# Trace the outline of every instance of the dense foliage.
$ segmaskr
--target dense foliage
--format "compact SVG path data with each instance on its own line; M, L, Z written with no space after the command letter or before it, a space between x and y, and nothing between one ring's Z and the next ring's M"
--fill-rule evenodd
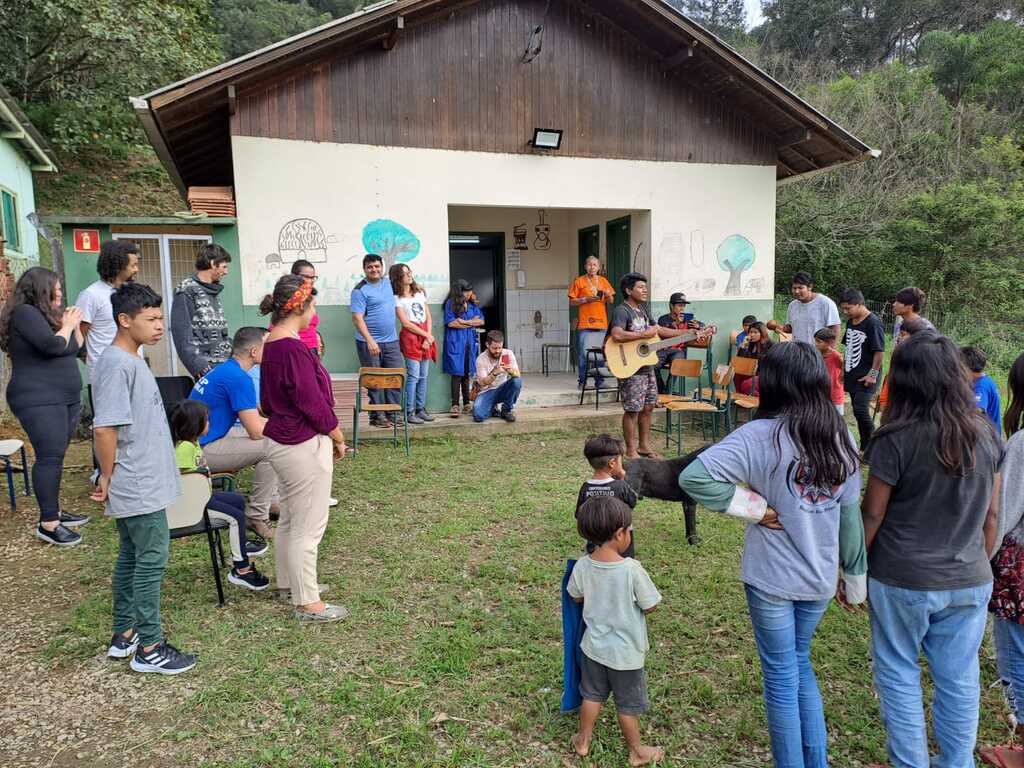
M881 300L906 283L921 285L936 302L1002 319L1024 319L1024 57L1024 0L763 0L764 24L745 32L744 0L669 0L685 13L722 36L755 62L880 152L881 158L784 186L779 190L777 228L778 289L786 291L791 272L808 267L829 293L854 284ZM237 56L356 10L363 0L31 0L7 0L0 5L0 78L42 130L80 168L95 149L123 156L130 145L143 143L127 99L226 59Z

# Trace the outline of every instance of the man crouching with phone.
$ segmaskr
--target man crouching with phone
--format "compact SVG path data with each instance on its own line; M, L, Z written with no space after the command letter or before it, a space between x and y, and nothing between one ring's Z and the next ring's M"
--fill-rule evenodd
M507 422L513 423L516 419L513 409L522 389L522 379L518 364L512 351L504 347L504 334L498 330L492 330L487 333L485 341L485 350L476 358L476 383L479 387L473 405L473 417L475 422L482 422L493 416L499 416Z

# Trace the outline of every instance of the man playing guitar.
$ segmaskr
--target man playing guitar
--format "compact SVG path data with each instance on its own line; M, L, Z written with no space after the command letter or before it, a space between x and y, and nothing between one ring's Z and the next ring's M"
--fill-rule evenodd
M653 411L658 396L657 377L654 365L646 365L627 378L620 379L620 397L624 411L622 425L627 450L626 458L646 457L660 458L650 446L650 436ZM616 342L627 342L673 338L678 336L693 335L693 331L677 328L668 328L654 324L644 305L648 299L648 280L643 274L632 272L622 276L620 287L625 300L613 310L609 328L609 337Z
M680 292L671 293L669 301L670 312L660 316L657 322L659 326L668 328L684 330L698 330L704 325L692 317L686 318L686 307L689 303L684 293ZM658 350L659 370L670 368L673 359L681 359L686 357L686 341L664 350ZM667 385L659 373L656 378L660 395L666 393Z

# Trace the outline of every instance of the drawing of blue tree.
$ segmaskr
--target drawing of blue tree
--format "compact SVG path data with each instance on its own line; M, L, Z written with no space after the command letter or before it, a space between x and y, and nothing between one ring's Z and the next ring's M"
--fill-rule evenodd
M741 273L751 268L755 262L756 256L755 248L752 242L742 235L735 234L726 238L716 249L718 264L722 270L729 272L730 276L725 291L725 295L739 295L741 291Z
M374 253L380 255L387 265L412 261L419 254L421 245L419 239L409 229L394 221L387 219L379 219L369 222L364 228L362 234L362 242L367 253Z

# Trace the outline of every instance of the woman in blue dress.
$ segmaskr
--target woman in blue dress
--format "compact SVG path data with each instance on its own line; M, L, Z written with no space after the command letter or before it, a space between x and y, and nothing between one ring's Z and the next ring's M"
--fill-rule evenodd
M470 400L470 378L474 370L477 348L476 329L484 325L484 319L471 284L464 280L458 279L444 305L445 340L444 344L443 371L451 376L451 418L458 418L461 413L471 414L472 407ZM462 406L460 410L460 391L462 398Z

